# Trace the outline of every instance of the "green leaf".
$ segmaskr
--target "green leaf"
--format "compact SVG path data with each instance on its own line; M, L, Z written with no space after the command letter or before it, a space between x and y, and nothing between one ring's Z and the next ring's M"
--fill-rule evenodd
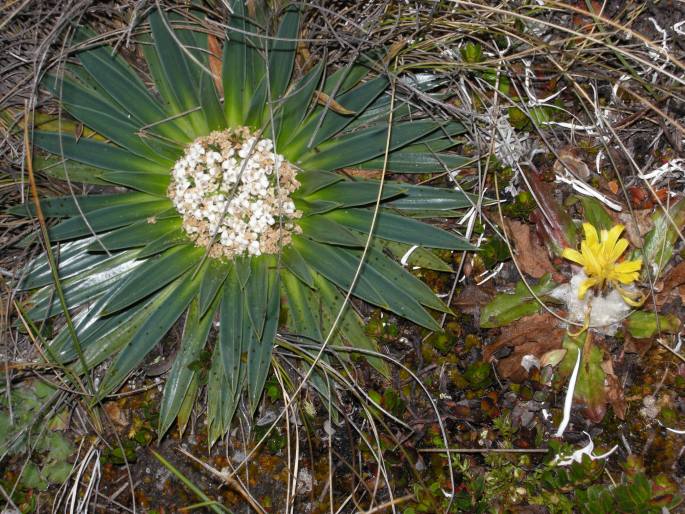
M521 280L516 285L514 293L502 293L497 296L481 310L480 328L493 328L505 326L512 322L525 316L537 313L541 306ZM550 275L548 274L541 278L539 283L531 287L532 291L541 298L558 285L552 280Z
M179 436L182 437L185 432L193 410L195 408L200 384L200 372L196 370L193 370L188 388L185 396L177 414L177 424L179 432Z
M138 264L131 260L134 254L126 252L118 255L113 259L93 268L87 273L81 273L63 281L61 285L68 309L72 309L95 298L107 291L133 271ZM30 300L33 306L27 314L31 319L40 320L62 313L60 299L55 295L52 287L49 286L38 291Z
M124 186L146 193L166 198L171 178L170 174L160 174L144 172L118 172L106 170L99 175L102 179L113 184Z
M473 162L474 159L458 155L442 153L423 153L404 151L400 150L392 153L388 156L387 166L386 171L396 173L418 173L422 174L431 173L443 173L448 170L453 171L457 170L466 166ZM385 162L384 156L355 165L359 168L371 170L382 170Z
M78 241L70 242L54 247L53 252L58 263L59 277L64 279L87 270L111 257L101 254L91 254L85 251L93 239L85 239ZM46 254L41 254L25 266L24 271L25 275L19 285L20 290L28 290L44 286L53 282L49 263Z
M268 314L267 308L269 289L268 277L273 272L268 268L274 265L270 256L262 256L250 259L251 274L244 288L244 292L246 296L247 313L251 322L256 339L261 339Z
M112 194L73 196L45 198L40 201L42 213L47 217L67 217L80 215L80 212L88 213L98 209L120 205L136 205L147 202L158 201L158 198L150 195L138 193L125 193L123 194ZM35 207L32 202L13 206L8 212L18 215L35 216Z
M36 131L33 134L33 143L51 153L70 159L97 167L117 171L132 171L156 173L169 173L169 168L165 163L153 162L133 154L120 147L86 138L77 139L73 136L60 133Z
M28 489L37 489L41 491L47 490L49 484L45 478L42 475L37 465L29 460L23 468L21 476L21 482L24 487Z
M303 154L296 163L306 170L317 170L330 171L364 162L384 154L386 150L391 151L405 146L425 135L435 131L439 128L439 124L432 121L423 120L406 123L393 124L388 142L388 128L387 124L360 130L340 136L333 141L322 143L313 151Z
M33 159L33 163L36 173L41 173L51 177L66 181L81 183L101 185L109 185L100 176L104 169L85 164L71 160L65 160L53 155L34 155Z
M51 462L42 469L42 474L50 484L63 484L69 477L74 467L74 465L66 461L66 458L64 461L56 462Z
M328 76L324 84L323 91L329 95L341 95L360 83L363 78L367 76L377 63L380 55L361 55L355 61L340 69Z
M639 310L632 313L625 321L625 326L631 336L640 339L650 338L661 333L665 333L678 334L681 324L680 318L673 314L659 315L653 312Z
M106 374L98 391L98 397L101 398L113 391L123 382L130 372L138 366L178 319L197 293L200 283L200 274L194 277L189 272L174 282L173 294L155 311L146 319L135 333L129 343L119 354L115 360L108 368Z
M300 125L306 114L309 106L312 101L312 97L320 81L324 67L325 61L321 61L294 85L280 101L280 105L276 114L277 126L277 152L282 153L281 147L286 147L286 142L290 139Z
M172 248L159 255L144 261L113 293L103 309L102 314L107 315L117 312L144 298L160 289L184 273L193 265L199 263L204 250L190 245Z
M219 337L220 357L223 368L223 374L226 378L230 387L227 396L229 398L235 397L241 390L244 371L242 356L250 344L255 344L256 340L247 313L243 291L236 273L231 273L227 278L223 290L221 302L221 319Z
M654 226L646 235L642 250L634 250L630 259L643 258L643 266L641 276L642 280L656 280L661 274L670 261L674 251L674 246L679 237L678 233L674 228L674 224L682 233L682 228L685 224L685 199L681 199L669 208L668 213L658 210L652 216Z
M404 210L446 210L470 208L479 200L458 190L426 186L406 184L402 184L405 190L401 197L390 202L384 206Z
M208 127L210 131L219 131L226 129L226 122L222 107L219 100L215 86L213 77L203 70L200 77L200 97L201 111L206 118Z
M416 323L432 330L440 330L439 326L435 321L414 298L391 282L386 279L383 275L367 263L365 263L353 290L354 295L368 302L391 311ZM344 290L348 290L359 264L359 255L340 248L334 248L295 236L293 240L293 244L311 266L324 276Z
M339 174L329 172L309 171L309 172L300 172L296 177L301 186L296 191L294 195L298 197L306 197L326 187L344 180L346 178Z
M281 262L290 272L296 276L309 287L313 287L313 277L309 268L306 262L299 252L291 245L289 245L283 249L281 256Z
M227 277L231 272L232 267L230 263L226 263L220 260L210 258L207 262L206 270L202 279L199 297L200 301L199 306L201 316L203 316L211 304Z
M473 246L462 239L442 229L402 216L396 215L386 211L378 211L373 235L383 239L415 245L436 248L463 250L476 250ZM348 209L346 210L336 210L326 214L325 217L364 233L368 233L373 219L373 211L366 209Z
M190 62L186 54L179 46L163 13L155 9L148 18L152 30L152 34L164 77L173 96L173 104L180 112L187 113L194 130L195 135L207 134L210 130L206 119L199 108L200 104L197 87L193 80L193 70L190 66L197 66L197 64Z
M178 132L177 136L170 138L178 144L186 144L191 142L194 138L194 129L188 117L188 113L182 112L176 102L176 99L170 85L167 81L163 67L152 37L150 33L140 35L140 39L144 57L150 74L154 82L154 84L164 104L164 109L168 114L162 118L159 118L155 123L151 124L151 130L162 133L170 130L174 130Z
M582 195L578 197L583 207L584 218L598 230L608 230L612 228L615 223L602 204L598 199Z
M119 107L143 124L153 124L168 117L166 113L146 87L140 78L131 68L121 56L110 47L101 46L78 53L79 59L94 81L116 101ZM169 139L187 143L185 133L176 126L174 121L170 123L158 124L154 127ZM81 28L81 36L87 36L86 32Z
M355 119L354 115L340 114L325 106L316 108L302 125L299 131L290 139L282 150L287 158L293 162L301 158L304 152L313 152L322 142L326 141L341 131ZM333 99L348 110L354 112L361 112L386 89L388 82L385 77L378 77L344 94L336 95ZM308 169L316 169L315 166Z
M567 352L559 367L560 373L564 376L570 375L577 361L578 352L590 348L589 355L582 355L579 371L573 397L575 401L584 404L588 415L596 422L600 422L605 412L607 400L605 385L605 373L602 368L604 354L603 350L594 344L585 344L585 337L593 337L589 334L585 334L579 337L573 337L566 333L563 342L563 347Z
M357 247L362 246L362 242L360 238L340 224L321 215L315 215L303 218L297 221L298 225L302 228L304 235L316 241L328 244Z
M230 127L236 127L245 126L247 119L247 110L251 104L253 95L258 83L263 77L265 66L264 62L259 52L263 45L260 38L251 34L259 35L262 31L254 22L249 19L245 3L241 0L232 0L231 5L232 14L228 26L223 55L223 73L224 105L227 122Z
M152 224L147 220L142 220L133 224L113 231L103 235L88 245L87 249L92 252L113 251L144 246L151 241L171 232L178 233L181 229L181 222L180 218L170 218L168 219L159 220Z
M451 310L444 304L426 284L406 271L401 265L387 257L384 253L373 248L369 248L367 256L367 261L368 265L378 272L387 281L394 284L397 288L404 292L425 306L446 313L453 314ZM356 254L361 258L361 252L356 251L352 251L352 255Z
M142 125L134 122L120 109L98 96L95 92L78 84L66 77L60 79L48 79L42 83L48 87L49 91L63 103L67 111L90 128L126 149L130 152L153 162L164 162L169 166L173 166L173 162L153 151L137 134Z
M107 317L100 317L101 306L109 299L105 296L96 301L92 308L88 310L83 318L78 316L76 329L87 366L91 369L128 345L134 335L145 322L175 293L178 283L174 282L150 298L116 315ZM65 327L60 333L50 344L61 362L69 362L74 360L78 357L69 332ZM72 371L79 374L84 373L81 364L78 360L71 365Z
M200 301L197 296L191 303L187 315L180 344L180 348L166 381L160 407L158 435L161 437L167 432L180 410L189 388L195 372L191 368L191 364L198 360L201 352L205 346L214 315L219 303L215 301L212 308L203 315L200 308Z
M341 206L350 207L372 204L376 202L379 196L380 182L370 181L343 181L328 186L306 197L304 200L334 203ZM386 200L404 194L406 189L404 184L388 183L383 183L383 190L381 195L381 200ZM311 212L306 214L315 214Z
M50 238L52 242L62 241L86 235L120 227L132 223L154 217L169 209L172 205L170 200L166 199L142 203L134 207L125 204L97 209L85 214L85 219L81 216L76 216L63 221L49 230Z
M300 21L300 10L296 5L292 4L285 7L285 13L282 18L276 38L269 50L269 83L271 90L271 100L277 100L283 96L290 82L291 77L294 65Z
M404 258L409 266L423 268L438 271L450 273L454 271L451 266L441 259L430 250L412 245L403 244L386 240L378 240L376 243L380 250L385 249L391 253L398 260Z
M177 231L171 231L164 234L144 246L140 251L139 258L146 258L155 255L168 249L179 246L186 246L191 243L186 233L182 230Z
M304 285L300 279L294 274L286 270L281 270L281 279L283 284L287 299L288 325L295 335L302 336L316 342L322 342L323 339L320 328L321 325L318 314L319 310L311 308L309 297L313 292L313 290ZM312 275L312 288L314 280Z
M293 200L297 210L302 211L305 216L320 214L322 214L338 208L343 207L343 205L335 201L317 200L311 200L311 201L300 199L293 197Z
M337 315L343 307L343 296L333 284L317 273L315 279L315 286L317 294L308 295L311 311L320 313L323 336L327 336ZM377 343L366 334L365 323L348 302L344 307L343 314L337 326L337 336L334 340L340 339L346 345L355 348L380 353ZM390 377L390 370L386 361L379 357L363 354L365 359L384 377Z
M247 382L247 391L253 416L258 406L270 367L271 357L279 320L280 306L280 297L279 274L278 270L273 268L273 259L271 259L270 266L267 270L267 294L265 300L265 322L261 334L254 333L260 336L248 347ZM252 296L248 294L248 303ZM249 286L248 293L253 290ZM249 282L254 283L254 277Z

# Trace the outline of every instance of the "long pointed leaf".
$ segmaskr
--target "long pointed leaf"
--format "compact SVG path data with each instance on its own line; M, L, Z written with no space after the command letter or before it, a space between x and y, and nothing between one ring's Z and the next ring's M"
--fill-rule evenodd
M475 248L467 242L444 230L413 219L383 211L377 213L374 235L381 238L413 245L450 249L465 250L474 250ZM373 211L365 209L349 209L347 210L336 210L324 215L324 217L364 233L368 233L374 216Z
M200 111L195 111L200 105L197 86L192 79L191 66L195 66L189 60L170 31L169 21L164 19L164 15L160 10L155 10L150 14L149 19L153 37L163 72L178 107L183 112L189 112L188 117L194 129L196 135L206 134L209 130L206 120Z
M370 303L389 310L418 324L434 330L440 330L439 326L415 299L386 278L372 266L365 261L352 294ZM329 280L345 290L349 289L359 263L359 256L353 252L339 248L334 248L295 236L292 243L310 265Z
M211 325L218 302L203 316L200 311L200 303L197 297L189 307L180 344L180 348L166 382L160 407L159 424L159 433L160 437L167 431L180 411L183 401L190 386L195 371L189 366L197 360L206 343Z
M270 367L271 357L278 324L280 308L280 291L278 270L268 267L268 286L267 290L265 323L260 338L248 347L247 382L247 387L250 406L253 415L258 406Z
M153 162L141 157L132 154L128 151L110 144L103 143L86 138L82 138L77 141L73 136L58 133L35 131L33 135L33 143L38 146L54 154L98 167L118 171L148 171L154 173L169 173L169 168L165 164Z
M200 285L198 276L193 277L191 273L187 273L184 277L178 279L178 283L170 297L146 320L142 324L133 336L130 343L121 351L116 359L108 369L106 374L98 391L99 397L103 397L118 387L125 379L132 370L136 368L178 319L188 306L192 299L196 294Z
M261 32L258 26L248 18L246 4L241 0L233 0L231 4L232 12L228 27L226 41L224 46L222 78L224 87L224 105L227 122L230 127L245 126L247 119L247 109L250 105L254 91L263 75L264 63L258 51L262 47L260 39L249 35Z
M103 309L103 315L108 315L119 311L148 296L172 281L188 270L193 265L199 263L204 250L200 248L188 245L173 248L155 257L148 259L132 273L128 277L112 295Z
M406 146L421 137L438 129L439 125L432 121L423 121L396 124L391 128L390 140L388 145L388 128L386 124L358 131L338 137L334 140L319 145L316 150L299 157L298 164L304 169L329 171L364 162L384 154L387 147L390 151Z
M168 210L171 205L170 200L157 200L132 207L128 205L121 205L98 209L85 214L85 219L81 216L75 216L60 223L49 230L50 238L53 242L62 241L90 234L92 230L96 233L120 227L134 222L151 218Z
M302 127L282 149L284 155L292 161L298 160L306 152L322 143L341 131L355 119L354 115L339 114L329 107L324 106L314 110ZM334 100L348 110L354 112L361 112L386 89L388 83L386 78L379 77L347 93L335 97Z

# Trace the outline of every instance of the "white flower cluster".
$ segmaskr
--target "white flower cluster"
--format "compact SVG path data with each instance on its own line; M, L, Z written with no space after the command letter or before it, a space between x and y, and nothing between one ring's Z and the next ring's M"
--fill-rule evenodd
M300 230L292 221L300 216L290 196L301 184L295 179L296 171L282 156L274 153L272 140L257 139L246 127L213 133L194 141L175 165L168 193L176 208L183 216L183 229L200 246L206 246L217 234L217 240L210 250L210 256L231 258L246 253L252 256L275 253L283 246L290 242L292 233Z

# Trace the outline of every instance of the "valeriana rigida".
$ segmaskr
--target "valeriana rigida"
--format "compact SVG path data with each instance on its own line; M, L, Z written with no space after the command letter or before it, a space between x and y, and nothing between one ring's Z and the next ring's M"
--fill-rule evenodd
M212 442L226 432L243 392L253 413L258 406L272 360L274 344L308 343L297 349L306 361L328 336L330 347L349 346L370 352L377 349L357 311L342 301L352 285L367 239L371 242L351 295L431 330L440 330L435 314L450 311L431 289L396 261L407 254L409 265L448 271L452 268L435 256L431 249L471 250L472 246L453 232L421 221L429 217L452 218L473 203L463 192L393 180L392 173L441 173L461 167L470 160L450 152L465 131L461 123L427 118L407 101L390 99L389 82L377 64L383 55L366 55L337 70L327 70L325 62L294 70L302 6L296 2L273 14L260 2L250 15L243 1L233 0L223 45L221 78L209 73L207 30L200 30L201 11L190 11L190 18L154 9L142 25L139 40L146 66L134 66L89 31L82 28L74 58L60 73L47 77L42 85L59 99L65 111L94 135L74 138L73 123L64 117L61 131L35 130L32 145L57 157L35 153L35 166L43 173L104 187L102 193L42 199L42 211L51 222L50 243L59 261L60 286L73 320L78 343L66 327L47 343L47 355L78 374L108 362L95 394L102 397L118 389L180 319L184 327L175 360L166 380L160 411L160 437L177 420L184 429L199 393L206 390L209 437ZM63 313L46 256L28 265L21 287L30 291L28 317L37 322ZM383 190L378 180L363 180L339 171L344 168L379 170L387 164ZM428 94L441 83L405 77ZM386 376L389 370L383 359L365 354L369 363ZM317 103L323 92L344 110ZM21 205L13 213L34 216L32 205ZM316 387L326 395L325 380ZM368 238L375 215L375 232Z

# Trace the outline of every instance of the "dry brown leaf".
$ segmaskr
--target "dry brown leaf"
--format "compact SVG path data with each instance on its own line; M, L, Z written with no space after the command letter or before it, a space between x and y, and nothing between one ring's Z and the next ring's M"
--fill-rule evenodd
M497 365L497 369L501 376L515 382L523 382L528 376L528 372L522 365L522 359L526 356L532 356L539 361L548 352L562 348L563 329L559 327L557 319L549 313L542 313L522 318L516 322L504 328L496 341L484 349L483 357L486 362L495 361L494 354L499 350L506 347L513 347L513 352L505 358L500 359Z
M611 404L613 411L617 418L624 420L627 407L627 404L624 395L624 390L619 379L614 372L612 360L609 359L603 362L601 366L606 375L606 384L605 388L607 401Z
M380 179L383 175L382 170L375 170L356 168L343 168L343 172L347 175L351 177L357 177L365 179Z
M112 422L118 425L123 427L128 425L129 421L127 416L121 408L117 401L111 401L103 404L103 408Z
M652 213L651 209L633 210L632 213L622 212L612 217L618 222L625 226L625 233L631 245L637 248L642 248L644 241L644 237L653 226Z
M215 85L219 96L223 96L222 65L222 49L218 39L213 34L208 34L209 67L209 68L212 73Z
M342 115L353 115L357 112L348 109L343 106L338 102L325 93L321 91L316 90L314 94L315 94L315 98L318 104L330 109L335 112Z
M587 165L582 159L578 150L572 147L565 147L557 151L558 158L553 166L554 172L560 175L565 175L568 170L572 175L581 180L586 180L592 173Z
M451 307L461 312L471 315L480 316L480 309L491 301L493 296L492 291L488 291L487 284L480 286L470 284L464 287L452 302Z
M402 39L397 41L391 45L384 59L384 63L387 64L391 62L399 53L406 45L406 40Z
M657 306L661 307L666 304L679 297L684 304L685 302L685 262L681 262L670 270L663 279L663 285L659 288L660 290L656 295L655 299Z
M79 139L82 137L84 130L84 126L82 123L78 123L75 127L75 132L74 137L75 135L75 140L78 144Z
M550 260L547 251L537 240L532 234L531 229L528 225L515 220L505 219L505 224L508 230L508 235L513 241L517 256L517 261L522 271L534 278L540 278L548 273L556 274L557 273Z

